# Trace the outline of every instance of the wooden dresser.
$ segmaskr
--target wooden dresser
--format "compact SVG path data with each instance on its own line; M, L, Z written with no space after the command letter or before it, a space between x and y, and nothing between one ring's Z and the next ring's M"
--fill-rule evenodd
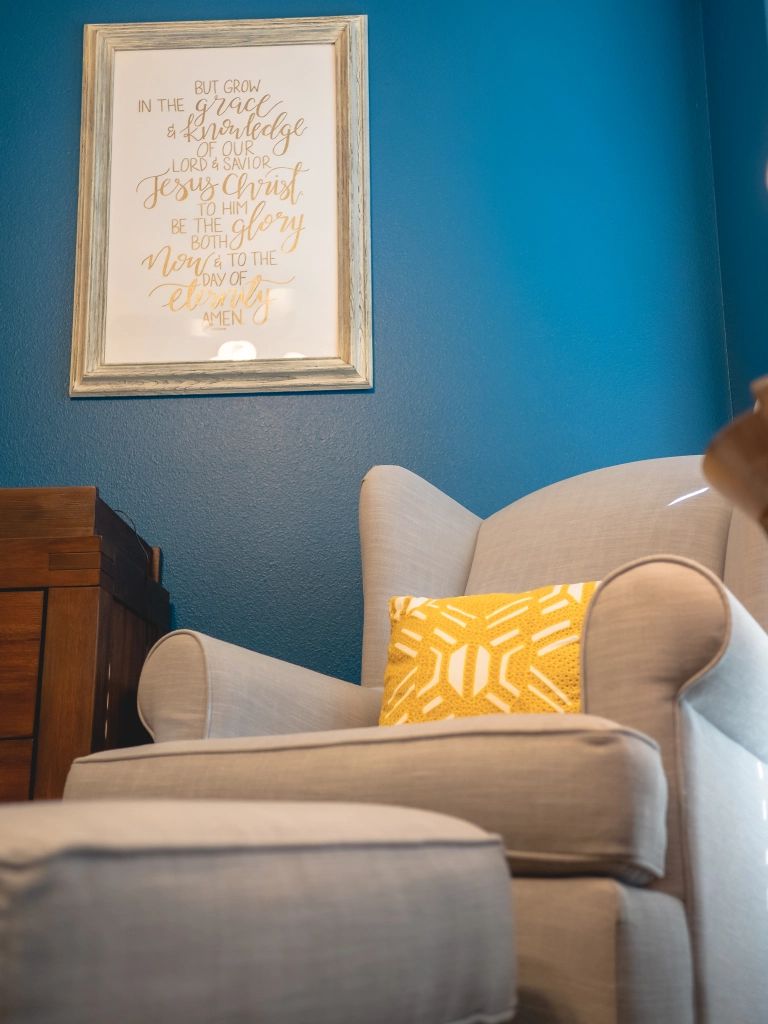
M96 487L0 489L0 801L60 798L72 759L91 752L151 742L139 719L136 706L138 678L148 649L169 630L169 595L160 584L161 549L150 547L100 498Z

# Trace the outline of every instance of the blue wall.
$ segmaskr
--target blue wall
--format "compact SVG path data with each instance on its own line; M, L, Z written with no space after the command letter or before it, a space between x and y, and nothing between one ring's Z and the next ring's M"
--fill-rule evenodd
M76 215L82 26L84 22L332 14L351 9L318 0L79 0L38 0L6 11L1 43L4 90L2 166L2 372L0 376L0 486L98 483L106 501L131 513L146 538L163 546L177 623L353 680L358 678L362 604L356 515L359 481L374 463L398 462L420 473L483 516L534 488L571 474L618 462L699 451L729 413L700 18L697 0L549 0L481 0L468 7L445 0L366 0L370 46L375 392L73 401L67 397Z
M763 0L702 0L713 160L728 357L734 408L738 413L751 405L749 381L768 373L768 190L765 183L768 160L768 47Z

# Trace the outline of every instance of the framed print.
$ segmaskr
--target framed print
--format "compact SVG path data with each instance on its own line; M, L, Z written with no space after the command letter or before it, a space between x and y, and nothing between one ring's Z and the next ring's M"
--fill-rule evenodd
M365 16L239 21L95 25L85 26L79 208L70 395L78 397L371 388L372 380L366 32Z

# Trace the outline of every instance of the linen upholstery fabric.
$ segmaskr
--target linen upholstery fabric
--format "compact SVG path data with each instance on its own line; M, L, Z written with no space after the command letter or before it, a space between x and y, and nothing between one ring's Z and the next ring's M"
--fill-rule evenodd
M697 564L669 556L661 559L647 559L621 569L604 581L589 609L582 648L583 695L590 710L616 716L655 737L660 744L670 788L668 824L669 845L666 877L653 886L683 897L692 931L700 1024L764 1021L768 991L763 964L768 943L767 867L768 833L765 807L768 752L768 635L715 576Z
M597 584L591 582L550 586L520 594L487 594L435 599L405 596L393 597L389 604L391 631L380 725L393 725L497 713L576 713L580 710L579 645L583 615Z
M481 519L417 475L398 466L376 466L366 475L361 486L359 517L363 568L364 620L362 667L362 686L383 686L389 638L388 602L393 595L410 593L444 597L464 593Z
M502 836L513 872L540 875L589 873L611 875L639 885L660 876L664 866L666 785L656 745L646 737L602 719L585 716L533 715L495 715L390 729L366 728L323 733L213 741L182 741L108 751L75 760L66 783L64 799L165 798L348 801L379 802L434 810L457 816Z
M592 602L582 642L582 679L586 712L608 717L648 733L659 742L670 787L666 876L651 887L683 898L693 935L700 1024L725 1024L762 1019L764 967L757 962L765 942L758 917L765 906L765 894L758 899L754 836L762 832L762 801L755 819L756 782L742 783L750 756L766 761L759 736L768 737L765 638L746 613L768 628L768 544L762 533L709 488L700 475L698 456L613 467L557 484L522 499L484 523L418 478L394 467L377 467L366 479L361 498L361 532L365 596L365 683L380 683L387 645L386 604L392 594L514 591L559 579L603 579L605 584ZM723 982L724 965L742 955L744 984L738 987ZM739 776L738 784L708 785L709 775L695 766L709 757L724 781ZM727 861L721 847L722 838L742 836L749 829L750 841L731 844ZM514 809L513 795L497 792L494 796ZM714 899L726 870L730 874L721 899ZM422 583L432 572L439 576L440 586ZM707 571L725 580L737 601ZM538 750L530 752L535 764L543 763ZM609 573L633 558L637 563Z
M685 456L619 465L587 473L551 485L522 498L486 519L481 525L465 593L515 591L542 586L556 580L600 580L617 567L640 557L668 552L696 560L722 578L732 506L702 478L699 456ZM681 496L707 488L702 492L671 505ZM406 588L392 593L415 592Z
M652 737L659 743L665 772L670 788L667 821L668 841L665 876L658 887L682 899L686 899L679 775L679 749L677 719L679 693L688 681L697 677L719 654L727 633L727 600L722 584L704 568L693 562L670 556L638 560L609 575L594 597L587 612L582 643L582 694L585 708L591 713L618 720Z
M508 874L499 839L455 819L400 808L344 805L268 804L187 802L21 804L0 809L0 934L3 953L0 1016L5 1024L210 1024L214 1021L267 1021L271 1024L417 1024L501 1022L512 1018L515 980L513 933Z
M768 636L732 596L728 595L729 628L721 649L707 670L686 685L681 694L681 728L685 823L690 875L689 905L693 922L703 1024L737 1021L752 1024L764 1021L768 996L765 962L768 940L768 743Z
M140 717L155 741L288 733L376 724L380 710L381 691L364 691L358 686L188 630L178 630L162 638L150 651L141 674L138 702Z
M685 747L686 821L691 864L690 899L698 973L701 1024L765 1024L768 1001L768 974L765 967L768 948L768 862L768 828L764 809L768 794L768 769L753 754L726 735L684 700L682 709L683 741Z
M518 1008L514 1024L694 1024L693 980L688 932L683 905L665 894L625 887L611 879L541 879L519 878L513 881L518 961Z

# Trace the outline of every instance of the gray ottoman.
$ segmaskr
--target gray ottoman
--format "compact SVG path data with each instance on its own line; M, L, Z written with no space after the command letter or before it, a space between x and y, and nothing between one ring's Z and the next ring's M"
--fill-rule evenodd
M5 1024L407 1024L508 1021L513 1015L515 980L509 878L500 840L469 824L440 814L387 806L324 803L195 801L89 802L8 805L0 809L0 1020Z

